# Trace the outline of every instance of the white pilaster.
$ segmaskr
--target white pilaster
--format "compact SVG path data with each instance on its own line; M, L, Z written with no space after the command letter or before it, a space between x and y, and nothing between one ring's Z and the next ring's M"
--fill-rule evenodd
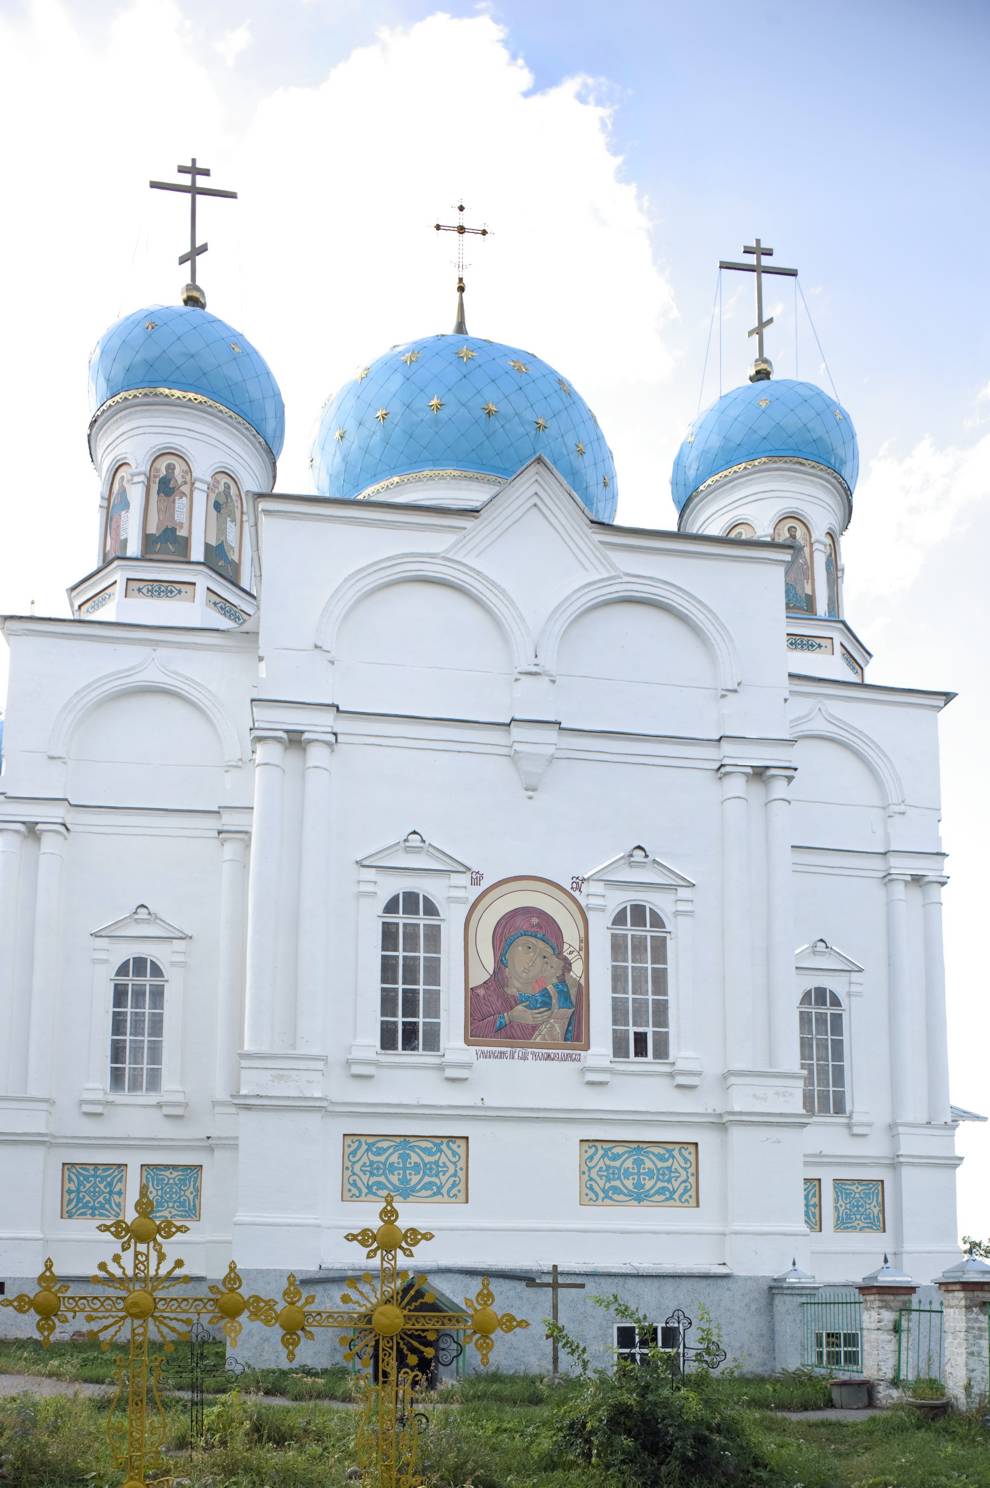
M358 1078L372 1077L376 1074L380 1034L380 1011L378 993L378 959L380 952L377 909L378 885L375 870L365 866L359 869L357 888L357 942L353 1013L354 1038L347 1062L350 1073Z
M912 1014L908 968L908 927L906 890L910 875L903 873L888 873L885 879L887 898L888 974L888 1015L891 1061L892 1118L896 1123L912 1120L914 1102L912 1098Z
M765 772L766 794L767 916L767 990L769 1005L769 1064L773 1069L796 1069L800 1068L794 989L794 949L790 809L790 785L795 773L787 769L769 769Z
M245 1048L252 1051L270 1051L273 1043L278 906L281 869L284 803L286 736L284 732L258 730L253 733L255 782L248 898L248 930L246 976Z
M932 875L923 878L921 882L924 936L926 1057L928 1080L928 1121L942 1125L949 1121L949 1096L946 1009L942 925L941 889L947 880L943 877Z
M39 838L28 1045L28 1067L27 1090L30 1095L47 1098L53 1094L51 1087L52 1049L58 1022L58 980L61 933L60 915L62 871L67 830L61 823L37 823L36 828Z
M245 870L249 834L241 831L222 830L219 835L222 853L220 886L216 1072L215 1095L218 1100L227 1101L238 1086L238 1052L244 1041L243 995L245 952Z
M15 1011L16 980L15 973L18 905L20 886L22 848L27 829L22 823L2 822L0 826L0 1008L8 1010L4 1016L6 1035L0 1044L5 1050L4 1062L0 1067L0 1091L11 1094L23 1092L25 1071L14 1036L15 1030L27 1024L27 1008L21 1007Z
M193 481L192 497L190 517L190 537L189 556L192 561L202 562L205 558L206 506L208 483L207 479L196 477Z
M142 550L144 513L148 475L146 469L132 469L127 478L127 492L130 503L125 554L129 557L139 557Z
M588 1084L607 1085L611 1079L612 1039L611 997L607 995L599 995L591 999L589 1011L589 1047L583 1071L584 1082ZM610 984L609 934L607 924L607 898L604 886L593 880L588 886L585 903L588 920L588 948L591 985L606 989Z
M694 988L694 923L695 911L693 890L678 891L675 899L673 948L676 977L671 1007L672 1026L671 1033L675 1085L692 1088L700 1084L702 1073L701 1046L696 1018L696 1002Z
M302 738L304 757L298 915L297 993L295 1027L295 1048L301 1052L324 1052L326 1045L325 1022L330 962L328 940L331 843L331 767L335 736L329 732L306 732Z
M827 611L828 596L826 566L827 544L824 538L816 537L812 542L816 608L817 615L825 615Z
M726 764L719 769L722 791L723 945L723 987L726 1057L726 1069L749 1068L753 1065L752 1011L753 995L750 886L748 838L749 824L748 779L752 771L748 767Z

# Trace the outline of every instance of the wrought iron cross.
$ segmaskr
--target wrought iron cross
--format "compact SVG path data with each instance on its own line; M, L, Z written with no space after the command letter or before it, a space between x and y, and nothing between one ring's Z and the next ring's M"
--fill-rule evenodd
M760 238L756 237L753 245L744 245L742 252L754 256L756 262L720 261L719 268L756 274L757 325L748 331L748 337L757 336L757 360L751 380L762 380L770 376L772 368L765 355L763 333L773 322L773 316L764 319L763 304L763 276L767 274L797 277L798 269L765 264L763 260L773 255L773 248L763 245Z
M454 329L455 334L467 334L463 298L465 290L464 271L465 264L464 255L464 239L466 235L475 235L485 237L491 234L486 225L479 228L469 227L464 223L465 204L461 201L457 205L458 221L452 224L434 223L437 232L448 231L457 233L457 265L458 277L457 282L458 304L457 318Z
M197 281L197 258L208 250L209 243L197 244L197 198L203 196L237 199L237 192L198 185L198 177L210 177L211 169L197 165L196 157L192 157L189 165L178 164L177 171L182 174L191 176L189 184L151 180L148 185L153 189L159 189L187 194L190 198L190 248L178 258L179 265L190 263L190 280L183 291L182 304L205 308L206 298Z

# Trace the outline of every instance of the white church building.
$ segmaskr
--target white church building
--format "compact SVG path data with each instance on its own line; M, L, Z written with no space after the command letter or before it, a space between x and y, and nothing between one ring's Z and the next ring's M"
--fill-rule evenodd
M458 330L386 349L326 404L313 454L313 492L276 490L284 407L274 375L248 339L190 295L182 305L141 308L105 332L91 359L94 553L69 591L70 617L10 616L2 623L11 661L0 789L0 1273L11 1296L53 1255L60 1276L86 1276L107 1250L97 1225L130 1211L144 1181L161 1213L189 1224L180 1249L190 1272L218 1279L233 1254L253 1285L277 1296L287 1271L331 1280L354 1264L346 1239L394 1193L404 1221L437 1233L416 1262L459 1300L459 1276L560 1270L645 1307L704 1296L729 1321L795 1262L820 1283L854 1281L889 1257L922 1283L958 1259L941 926L938 717L950 694L870 683L870 653L844 613L842 539L853 514L858 455L851 415L816 385L771 377L767 362L697 418L675 461L669 517L659 491L655 530L615 522L618 481L605 434L575 386L533 353ZM550 1310L544 1293L506 1293L533 1320Z

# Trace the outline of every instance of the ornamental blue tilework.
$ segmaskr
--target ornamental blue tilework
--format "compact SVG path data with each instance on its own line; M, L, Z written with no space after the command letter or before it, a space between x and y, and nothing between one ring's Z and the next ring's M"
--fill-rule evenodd
M696 1207L698 1203L698 1157L696 1144L689 1143L581 1141L580 1146L580 1202L585 1205L616 1206Z
M428 1203L466 1203L468 1196L468 1139L464 1137L439 1137L344 1135L342 1198L353 1201L382 1201L389 1192L399 1201Z
M199 1220L201 1211L202 1168L198 1165L143 1165L141 1169L141 1183L148 1188L154 1206L153 1217L157 1219L188 1220Z
M617 489L613 457L592 411L566 379L533 354L480 338L456 334L440 334L391 348L340 390L323 411L311 461L317 491L325 495L356 499L388 480L427 471L464 471L508 480L537 455L544 455L569 483L594 518L609 522L615 517Z
M284 441L284 408L280 390L267 363L241 333L203 309L181 306L150 306L127 316L106 331L90 357L90 399L93 412L118 394L142 388L161 388L203 395L243 418L259 433L277 458Z
M66 1163L62 1165L62 1187L61 1214L64 1219L115 1220L123 1217L125 1208L126 1166L122 1164L100 1164Z
M821 1183L819 1179L813 1178L804 1178L804 1214L806 1227L811 1231L820 1232L822 1227L821 1216Z
M771 379L733 389L702 413L692 425L676 456L671 479L674 504L680 512L694 492L711 477L758 458L789 456L811 461L835 471L845 482L852 494L858 477L858 446L850 414L834 399L813 384L800 381Z
M884 1232L885 1226L883 1181L878 1179L857 1180L837 1179L833 1181L833 1230L841 1232Z

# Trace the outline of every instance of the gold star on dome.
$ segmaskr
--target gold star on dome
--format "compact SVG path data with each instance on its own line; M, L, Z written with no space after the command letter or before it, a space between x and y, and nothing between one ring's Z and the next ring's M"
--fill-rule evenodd
M685 443L689 444L693 444L695 441L695 433L691 431L686 438Z
M343 427L338 427L335 432L335 439L338 443L343 441L346 435L346 431Z
M843 413L838 409L834 409L834 415L837 421L843 421Z
M482 410L489 419L496 415L498 411L497 407L490 401L483 405Z
M573 390L564 379L558 379L558 385L564 394L571 397Z
M510 367L518 373L521 374L525 374L529 372L529 368L527 364L517 359L512 359L509 363Z
M362 381L370 374L370 367L364 367L357 375L356 380Z
M230 342L230 349L236 354L242 353L242 347L235 341Z
M157 326L157 322L153 320L149 320L145 326L146 331L150 332L154 330Z
M603 488L608 488L610 484L608 474L604 474L602 478L602 482Z
M429 402L428 406L434 414L438 414L444 405L443 402L438 395L435 395Z
M583 442L578 441L575 446L576 451L578 455L583 457L586 452L586 448Z
M407 366L410 366L418 360L420 356L420 351L412 350L402 356L401 359Z
M765 409L770 404L770 399L765 397L758 400L758 405L761 409Z
M466 364L472 359L476 357L477 353L469 347L465 345L460 348L455 354Z
M380 407L376 412L375 416L379 423L383 425L388 417L390 416L389 410Z
M539 415L534 422L536 431L543 433L548 427L547 421Z

